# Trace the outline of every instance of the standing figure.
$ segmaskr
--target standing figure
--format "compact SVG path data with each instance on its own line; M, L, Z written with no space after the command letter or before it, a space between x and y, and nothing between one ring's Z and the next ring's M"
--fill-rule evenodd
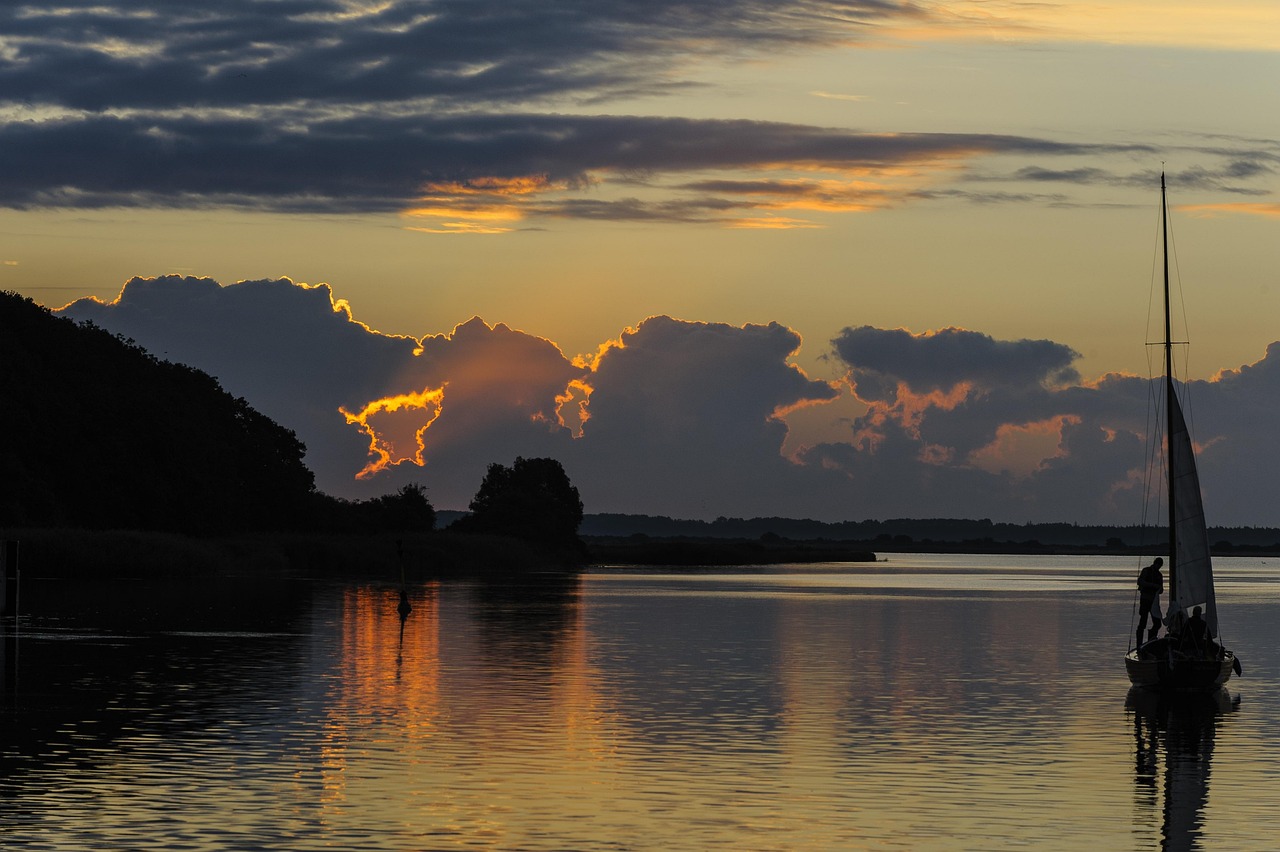
M1137 580L1139 591L1139 617L1136 637L1138 646L1143 645L1143 631L1149 613L1152 621L1147 637L1147 642L1156 639L1162 618L1159 599L1164 590L1164 579L1162 571L1163 559L1157 556L1152 563L1141 570Z

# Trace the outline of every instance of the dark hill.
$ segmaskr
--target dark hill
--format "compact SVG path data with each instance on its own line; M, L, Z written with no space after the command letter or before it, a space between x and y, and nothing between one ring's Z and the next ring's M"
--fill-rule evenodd
M321 497L314 490L314 477L302 462L305 447L295 435L224 391L213 377L198 370L158 359L138 346L91 325L77 325L14 293L0 293L0 434L0 526L70 526L86 528L122 528L206 532L298 528Z

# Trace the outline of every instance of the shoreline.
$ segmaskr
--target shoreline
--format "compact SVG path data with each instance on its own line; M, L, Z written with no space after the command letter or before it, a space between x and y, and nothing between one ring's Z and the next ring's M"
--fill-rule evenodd
M732 539L715 537L583 536L580 552L551 551L514 538L445 531L388 534L320 533L264 533L205 536L130 530L41 529L0 529L0 539L20 541L20 570L25 576L66 578L179 576L197 574L236 574L380 577L395 581L428 578L490 579L571 573L594 567L625 565L668 567L877 562L898 553L1095 556L1147 556L1162 553L1163 546L1052 545L1039 542L1001 542L992 540L887 542L883 541L792 540L770 535L755 539ZM1212 556L1280 557L1280 549L1262 546L1220 546L1212 548Z

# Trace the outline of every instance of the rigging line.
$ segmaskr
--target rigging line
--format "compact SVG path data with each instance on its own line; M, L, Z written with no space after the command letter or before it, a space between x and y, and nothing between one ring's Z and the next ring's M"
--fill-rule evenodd
M1145 448L1144 455L1140 527L1140 547L1145 547L1148 543L1153 481L1157 481L1156 452L1162 444L1160 431L1159 402L1156 383L1153 377L1155 373L1154 352L1151 336L1154 308L1161 279L1160 266L1163 225L1163 210L1161 205L1155 205L1154 235L1149 278L1148 309L1144 332L1145 350L1147 361L1147 403L1146 420L1143 435L1151 440ZM1158 512L1158 496L1155 508Z
M1159 276L1161 228L1161 208L1157 205L1156 212L1156 224L1155 237L1152 242L1153 246L1150 277L1149 282L1148 309L1144 333L1144 339L1148 347L1155 345L1150 342L1152 337L1153 307L1155 303ZM1148 348L1148 373L1150 376L1150 349Z
M1165 416L1165 401L1166 385L1163 380L1163 364L1162 359L1158 370L1152 362L1152 349L1148 346L1147 411L1144 434L1148 439L1144 455L1141 532L1140 543L1142 547L1161 544L1158 534L1169 496L1166 492L1167 478L1164 474L1168 460L1166 456L1165 433L1168 427ZM1140 563L1145 561L1139 556Z
M1162 343L1152 343L1152 326L1156 303L1163 304L1162 247L1166 232L1164 208L1162 203L1154 206L1154 229L1149 280L1148 309L1144 337L1147 362L1147 409L1144 436L1150 440L1144 451L1143 485L1140 529L1142 533L1140 544L1145 547L1148 543L1146 536L1152 534L1152 515L1159 516L1164 491L1163 470L1163 383L1156 380L1157 366L1163 375L1163 356L1158 348ZM1161 356L1158 362L1153 359L1158 352ZM1163 330L1158 337L1163 338Z

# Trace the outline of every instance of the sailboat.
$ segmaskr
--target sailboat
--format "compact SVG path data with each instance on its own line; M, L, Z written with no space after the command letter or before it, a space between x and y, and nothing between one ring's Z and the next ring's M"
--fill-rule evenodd
M1194 450L1178 398L1173 377L1169 279L1168 216L1164 173L1161 177L1161 223L1163 251L1164 337L1165 462L1167 483L1169 539L1167 557L1170 601L1165 621L1166 635L1129 650L1125 657L1126 669L1132 685L1149 688L1180 690L1214 690L1226 683L1233 672L1241 672L1238 658L1221 644L1210 554Z

